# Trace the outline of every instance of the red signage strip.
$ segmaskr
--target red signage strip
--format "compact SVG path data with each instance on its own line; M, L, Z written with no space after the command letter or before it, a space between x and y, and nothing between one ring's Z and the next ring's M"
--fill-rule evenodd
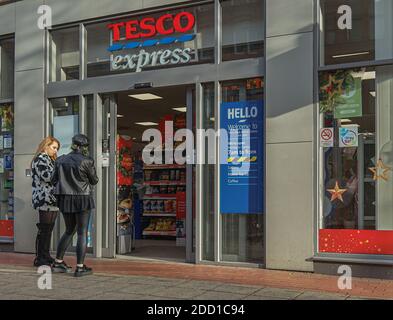
M324 253L363 254L370 254L393 255L393 231L377 230L353 230L331 229L321 229L319 232L319 252Z
M169 35L175 33L185 33L193 29L195 22L195 16L189 12L181 12L175 15L169 14L165 14L159 17L160 18L147 17L140 20L132 20L125 22L114 23L107 26L112 32L112 36L113 42L120 41L121 30L124 28L126 40L152 37L158 34L163 35Z
M8 237L13 238L14 236L14 221L12 220L0 220L0 237Z

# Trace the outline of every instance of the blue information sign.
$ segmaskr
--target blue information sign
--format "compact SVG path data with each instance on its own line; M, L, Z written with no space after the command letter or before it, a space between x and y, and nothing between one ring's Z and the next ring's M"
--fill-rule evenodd
M254 101L232 102L221 104L221 129L226 130L227 134L225 139L221 134L220 171L220 205L222 214L264 214L264 119L263 100L256 100Z

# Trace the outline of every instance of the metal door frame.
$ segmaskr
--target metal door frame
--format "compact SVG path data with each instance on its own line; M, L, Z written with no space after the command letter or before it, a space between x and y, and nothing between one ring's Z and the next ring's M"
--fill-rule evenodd
M96 239L95 244L95 256L100 257L112 258L116 257L116 212L117 206L116 202L117 196L117 179L116 164L117 160L116 145L117 117L117 104L114 95L109 95L104 99L97 93L94 100L97 125L95 126L96 138L95 143L97 147L97 152L95 155L98 169L98 176L100 181L96 190L97 208L97 222L95 230ZM102 142L106 137L109 141L109 167L103 167ZM108 136L104 137L103 126L103 121L107 121L109 125L107 129ZM102 208L102 201L97 201L105 196L106 198L105 202L106 208ZM103 179L106 174L106 183L104 186ZM103 227L107 228L105 235L103 232ZM102 190L106 190L105 194Z
M108 95L109 102L103 101L102 97L99 93L94 94L94 118L97 124L94 131L95 150L95 161L97 164L97 174L100 180L95 192L96 193L97 205L95 221L94 244L94 256L99 257L114 258L117 256L116 249L116 220L117 198L117 170L116 166L117 156L116 152L117 118L117 104L115 95L118 91ZM186 262L195 263L194 240L193 200L198 198L197 188L193 189L193 164L186 164L186 182L186 248ZM105 139L102 125L102 121L105 121L104 114L105 103L109 103L109 128L110 164L108 168L102 168L102 140ZM187 85L186 97L187 115L186 114L187 129L192 129L193 125L193 113L195 109L194 102L196 102L193 91L197 90L195 83L192 87ZM102 208L102 202L98 201L103 195L104 187L107 191L107 208ZM106 226L103 220L104 214L107 225L107 239L103 240L104 233L102 228ZM106 169L107 171L107 186L103 185L103 178ZM195 198L192 196L195 189ZM110 212L114 213L112 218Z

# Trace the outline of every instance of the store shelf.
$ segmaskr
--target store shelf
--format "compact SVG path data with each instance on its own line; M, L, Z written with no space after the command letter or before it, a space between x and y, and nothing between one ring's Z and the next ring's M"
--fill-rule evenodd
M145 181L144 184L147 185L157 186L164 185L186 185L186 182L180 181L175 181L164 180L160 181Z
M143 216L148 217L176 217L176 213L144 213Z
M173 165L150 165L144 166L143 170L154 170L171 169L184 169L187 167L184 165L175 165L171 164Z
M0 243L7 243L11 244L14 243L14 239L13 238L3 237L0 236Z
M143 198L143 200L162 199L176 200L176 194L148 194L150 195L145 195Z
M176 231L143 231L143 235L146 236L171 236L176 237Z

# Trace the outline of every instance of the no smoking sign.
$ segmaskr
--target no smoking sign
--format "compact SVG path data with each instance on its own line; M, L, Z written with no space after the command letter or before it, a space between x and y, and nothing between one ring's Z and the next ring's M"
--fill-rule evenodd
M324 148L334 147L334 128L322 128L320 131L320 146Z

